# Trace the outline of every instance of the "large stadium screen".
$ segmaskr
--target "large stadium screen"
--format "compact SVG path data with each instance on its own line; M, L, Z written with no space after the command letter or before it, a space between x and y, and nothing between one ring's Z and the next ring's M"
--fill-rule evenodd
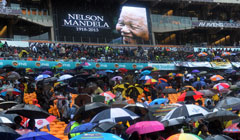
M57 8L57 19L55 19L55 33L57 41L64 41L87 42L109 43L120 44L150 44L151 40L150 38L149 16L147 8L143 7L129 6L119 6L118 8L110 11L99 10L95 9L91 9L87 11L76 8L67 8L63 9Z

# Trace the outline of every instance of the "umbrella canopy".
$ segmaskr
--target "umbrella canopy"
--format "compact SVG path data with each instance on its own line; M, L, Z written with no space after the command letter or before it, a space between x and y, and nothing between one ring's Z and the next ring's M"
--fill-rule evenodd
M207 85L206 84L204 81L196 81L191 85L195 88L200 88Z
M112 109L107 109L97 114L91 121L92 123L103 122L107 122L107 121L111 122L115 122L128 121L133 120L139 117L138 115L129 110L122 108L110 108Z
M157 98L159 99L155 99L148 105L150 106L158 104L158 105L167 103L168 99L164 98Z
M98 113L106 109L110 108L109 106L103 103L99 102L93 102L91 103L90 103L80 107L75 114L74 119L75 120L79 120L77 119L87 117L86 113L87 114L89 115L93 115L93 116Z
M60 140L60 139L46 132L31 132L26 134L25 134L18 138L17 140Z
M149 70L150 71L154 69L154 68L150 66L146 66L148 67L144 67L144 68L140 70L142 71Z
M50 71L47 70L42 73L43 74L50 75L54 74Z
M31 74L29 73L34 73L34 72L31 68L27 68L26 67L25 72Z
M18 73L14 71L7 74L7 79L10 80L16 80L21 78L22 77L18 74L20 73Z
M171 136L166 139L167 140L203 140L203 139L196 135L188 133L178 133L180 134L176 134Z
M16 68L11 65L6 65L1 68L8 72L10 71L14 71Z
M125 68L119 68L118 71L122 73L125 73L129 71Z
M231 74L236 72L237 71L232 69L228 69L224 71L226 74Z
M110 91L106 91L108 92L104 92L99 95L104 96L105 96L105 101L108 101L113 99L117 96L115 95Z
M177 93L176 89L170 88L165 88L162 92L162 93L167 94L172 94Z
M80 125L74 128L71 132L71 133L75 133L90 132L92 129L93 128L97 125L94 123L87 123Z
M110 122L103 122L98 124L91 130L94 132L107 132L108 131L115 126L116 126L116 123Z
M51 77L51 76L46 74L42 74L38 76L35 78L35 81L39 81L44 79L47 78Z
M18 104L17 102L11 101L4 101L6 102L1 102L0 104L0 108L4 109L5 110L14 106Z
M167 83L168 81L164 78L159 78L158 81L160 83Z
M214 76L210 77L210 80L213 81L219 81L224 79L225 78L220 75L212 75Z
M217 103L216 108L221 108L235 110L240 110L240 98L232 97L226 97L226 98L222 100Z
M164 116L169 112L174 109L180 106L183 106L179 104L168 104L170 105L160 106L162 105L157 105L149 106L148 111L149 109L149 113L154 117L157 117Z
M142 103L137 103L135 104L129 104L123 107L124 108L125 108L135 113L140 116L142 116L146 114L146 112L148 112L147 106Z
M146 80L153 79L152 76L151 76L145 75L147 76L143 76L139 79L142 80Z
M214 136L210 136L205 139L206 140L234 140L230 137L225 135L212 135Z
M21 91L15 88L8 88L3 90L2 90L0 94L3 96L6 96L7 94L12 95L20 95L21 93Z
M223 57L226 56L230 56L232 54L229 52L224 52L220 55Z
M196 69L191 72L193 73L199 73L200 71Z
M240 123L235 123L231 125L223 130L224 133L240 133Z
M18 114L25 117L32 119L39 119L46 118L50 116L50 114L44 110L34 105L23 104L19 104L15 106L14 106L6 111L6 114Z
M205 52L202 52L198 54L199 57L203 57L209 55Z
M200 71L202 72L198 73L200 75L204 75L208 73L207 71Z
M219 56L216 56L215 55L214 60L220 60L223 59Z
M163 131L165 129L163 124L158 121L142 121L140 122L139 122L130 126L126 131L127 134L131 134L136 131L136 133L137 131L139 135L140 133L140 135L154 132Z
M182 77L185 76L181 73L178 73L177 72L176 77Z
M176 108L169 112L162 120L162 121L169 120L175 118L181 117L183 116L187 118L198 117L198 116L201 117L208 114L210 112L207 109L201 106L188 104L186 105L184 105Z
M56 81L62 81L67 80L73 77L74 76L67 74L63 74L65 75L60 76L58 80Z
M92 132L91 132L87 133L85 133L74 137L69 140L124 140L116 135L109 133Z
M16 131L9 127L5 125L0 125L0 136L2 140L14 140L18 138L19 137L21 136L16 132Z
M220 91L224 89L229 89L230 87L230 85L226 83L219 83L215 85L214 85L213 89L218 89L216 90Z
M0 116L0 124L12 124L13 122L6 117Z
M117 81L117 80L121 81L123 78L120 76L116 76L111 79L113 81Z
M155 85L158 81L154 79L150 79L146 81L144 85Z
M185 92L178 97L178 101L184 101L193 99L196 100L200 98L202 98L203 94L201 92L195 91L189 91Z
M162 118L157 119L160 120L161 122L161 124L162 122L164 126L167 127L179 125L184 125L182 124L186 123L186 119L183 115L182 117L178 117L173 119L162 121L160 119Z
M185 86L179 90L180 92L185 91L185 92L190 91L196 91L196 89L192 86L189 85Z
M206 89L208 90L199 90L199 92L203 94L204 97L211 97L218 93L218 91L216 90L210 89Z
M112 70L105 70L106 73L114 73L114 71Z
M240 118L238 117L239 116L235 114L230 111L225 110L221 110L219 111L213 112L205 115L206 120L211 121L218 120L222 122L236 119Z
M43 127L48 125L53 121L57 118L56 117L52 115L50 116L45 119L35 119L35 127L39 129L43 128ZM28 124L30 120L29 118L28 120L24 122L23 126L27 127Z
M126 92L126 96L130 97L131 98L137 98L138 96L139 95L143 93L143 89L137 84L133 85L131 85L127 88Z
M145 70L141 72L141 75L150 75L151 73L151 71L149 70Z
M97 71L96 73L100 75L107 75L106 71Z

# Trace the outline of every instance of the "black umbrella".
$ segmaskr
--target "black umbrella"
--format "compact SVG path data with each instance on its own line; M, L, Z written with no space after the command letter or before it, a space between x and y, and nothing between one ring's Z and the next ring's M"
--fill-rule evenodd
M0 136L1 140L14 140L18 138L19 137L21 136L16 132L16 131L9 127L5 125L0 125Z
M225 135L212 135L214 136L210 136L205 139L206 140L234 140L230 137Z
M0 97L0 103L6 101L4 99Z
M13 72L8 73L7 76L8 74L7 79L10 80L16 80L21 78L21 75L20 77L19 73L13 71Z
M14 118L20 115L14 114L6 114L6 111L0 111L0 116L6 117L7 118L13 122L14 122Z
M112 128L117 125L116 123L112 122L102 122L104 123L100 123L91 130L93 131L96 132L94 131L101 132L106 132L110 130Z
M23 104L19 104L19 105L14 106L6 111L6 114L18 114L25 117L32 119L39 119L46 118L50 116L50 114L42 109L34 105Z
M147 107L143 104L141 103L137 103L135 104L129 104L124 107L125 108L129 110L134 112L135 113L140 116L144 116L148 111Z
M80 95L79 95L75 98L74 103L78 106L80 107L84 105L92 102L92 97L90 95L86 94L82 94Z
M4 109L5 110L14 106L18 104L17 102L11 101L4 101L6 102L1 102L0 104L0 108Z
M3 68L6 72L13 71L16 69L16 68L10 65L7 65L3 66L2 70Z
M210 121L219 120L221 122L232 120L240 118L239 117L238 115L233 113L230 111L225 110L221 110L219 111L213 112L206 115L205 118L206 120Z
M74 119L75 120L84 119L86 118L95 116L96 114L106 109L110 108L109 106L103 103L99 102L93 102L89 104L87 104L79 108L75 114Z
M172 88L171 88L165 88L162 92L162 93L167 94L173 94L178 92L174 89Z
M226 98L218 102L218 105L217 103L216 108L222 108L227 109L232 108L232 110L240 110L240 98L232 97L226 97Z

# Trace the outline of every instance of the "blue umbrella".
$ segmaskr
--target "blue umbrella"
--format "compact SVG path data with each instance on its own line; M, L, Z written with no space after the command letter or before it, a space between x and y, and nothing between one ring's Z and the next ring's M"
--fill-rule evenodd
M224 72L228 74L235 73L237 71L232 69L228 69L224 71Z
M140 73L143 75L147 75L151 74L151 71L147 70L145 70Z
M71 133L75 133L90 132L92 129L93 128L98 124L92 123L87 123L80 125L74 128L71 132Z
M68 124L65 128L64 131L64 135L68 135L70 132L71 127L75 121L72 121L69 123Z
M162 89L160 90L166 89L164 88L170 85L167 83L161 83L157 85L157 89Z
M51 77L51 76L46 74L42 74L38 76L35 78L35 81L43 80L43 79Z
M159 105L163 103L165 103L169 100L165 98L159 98L154 100L148 105L151 106L157 104Z
M193 73L199 73L200 71L196 69L191 72Z
M43 74L50 75L54 74L50 71L47 70L42 73Z
M143 76L139 79L141 80L145 80L154 79L150 76Z
M206 83L203 81L197 81L192 84L192 85L194 88L206 86Z
M112 70L105 70L106 73L114 73L114 71Z
M92 132L91 132L83 134L82 134L74 137L69 140L123 140L123 139L116 135L109 133Z
M25 134L18 138L17 140L60 140L60 139L46 132L31 132L26 134Z
M104 71L97 71L96 73L100 75L106 75L108 74Z

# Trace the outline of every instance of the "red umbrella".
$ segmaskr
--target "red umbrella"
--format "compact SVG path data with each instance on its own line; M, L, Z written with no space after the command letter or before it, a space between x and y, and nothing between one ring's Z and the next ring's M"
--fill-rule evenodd
M231 125L230 126L223 130L223 132L228 133L240 133L240 123L235 123Z
M178 97L178 101L185 101L186 98L190 97L191 99L191 97L195 100L200 99L198 98L202 98L203 94L201 92L195 91L187 91L189 92L184 92L183 94Z
M187 58L191 58L195 55L192 54L190 55L188 55Z
M118 71L120 71L122 73L126 73L128 70L125 68L119 68Z

